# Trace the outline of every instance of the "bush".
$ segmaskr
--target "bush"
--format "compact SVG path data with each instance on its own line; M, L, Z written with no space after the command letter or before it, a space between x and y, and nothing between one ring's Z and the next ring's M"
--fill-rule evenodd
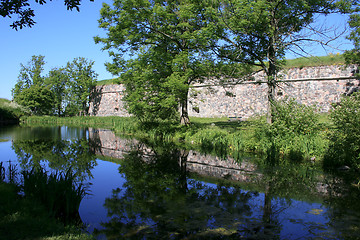
M329 168L339 167L345 165L356 168L360 168L360 97L360 93L356 92L350 96L344 96L339 104L334 104L330 116L335 126L335 127L330 136L330 141L331 143L328 151L324 158L324 167Z
M275 110L273 117L273 123L269 125L264 122L256 129L254 135L258 145L253 147L267 154L268 159L272 161L277 160L282 156L286 156L290 159L296 161L300 161L304 159L309 159L314 156L321 156L326 148L326 143L324 143L323 138L319 135L320 131L320 127L318 119L318 115L314 107L297 103L294 99L287 98L275 104Z

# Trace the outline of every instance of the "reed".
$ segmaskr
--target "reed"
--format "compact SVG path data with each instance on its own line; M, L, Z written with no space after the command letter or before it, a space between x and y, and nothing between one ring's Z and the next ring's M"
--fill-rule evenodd
M78 211L81 201L86 194L86 187L81 183L77 183L75 180L75 176L71 171L71 169L64 173L49 173L42 168L38 169L33 168L32 170L26 170L22 171L23 181L22 189L26 197L31 199L37 202L46 208L50 215L50 216L55 217L66 223L76 222L80 220L79 218Z

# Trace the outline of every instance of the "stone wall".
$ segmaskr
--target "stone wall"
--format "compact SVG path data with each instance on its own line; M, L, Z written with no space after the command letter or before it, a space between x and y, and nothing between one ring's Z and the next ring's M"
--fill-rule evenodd
M338 102L342 95L350 93L357 89L360 84L359 80L353 79L353 73L357 67L353 66L346 67L339 65L330 65L332 66L309 67L288 69L280 74L279 80L282 81L277 88L276 95L279 99L289 96L294 98L300 103L308 105L316 105L321 113L329 111L331 107L331 103ZM254 76L254 81L236 85L220 86L211 85L208 83L193 85L189 93L189 115L199 117L241 117L245 119L258 114L264 114L267 109L267 86L264 82L264 73L259 73ZM130 116L125 109L122 100L124 88L122 85L108 85L106 86L97 86L95 93L95 97L91 104L89 111L91 115L102 116Z

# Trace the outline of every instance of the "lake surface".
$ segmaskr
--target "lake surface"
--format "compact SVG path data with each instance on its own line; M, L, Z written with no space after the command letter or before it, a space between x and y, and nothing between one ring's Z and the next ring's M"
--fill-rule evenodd
M87 231L94 234L98 239L236 239L337 239L360 238L360 218L359 189L351 185L347 180L336 176L326 175L311 165L288 164L272 165L263 160L248 156L241 157L237 160L230 158L224 159L190 150L182 150L168 144L164 144L153 146L142 143L134 139L124 139L107 130L86 128L58 127L0 127L0 146L1 160L6 167L9 163L16 164L18 169L30 169L35 166L42 166L51 171L65 171L70 168L76 175L78 180L88 184L88 195L82 200L79 211L80 217Z

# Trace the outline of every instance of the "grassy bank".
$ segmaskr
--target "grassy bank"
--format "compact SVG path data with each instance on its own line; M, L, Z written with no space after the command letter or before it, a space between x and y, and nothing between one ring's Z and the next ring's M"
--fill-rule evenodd
M28 110L27 110L24 108L9 100L2 98L0 98L0 123L18 122L20 117L26 115L28 115Z
M180 147L197 150L203 152L211 153L222 156L232 156L236 158L241 152L250 152L264 155L270 159L291 159L297 161L308 160L312 159L321 160L324 153L328 145L327 137L327 133L331 124L326 115L317 115L320 120L316 128L316 133L311 132L305 133L281 132L282 136L276 133L280 129L272 129L266 122L264 117L253 118L246 121L230 121L226 118L191 118L192 125L188 126L182 126L173 122L152 122L140 123L135 118L117 117L76 117L68 118L46 117L30 117L23 121L27 123L44 125L44 124L67 125L106 128L113 129L117 134L128 135L146 141L157 142L161 141L172 142Z

